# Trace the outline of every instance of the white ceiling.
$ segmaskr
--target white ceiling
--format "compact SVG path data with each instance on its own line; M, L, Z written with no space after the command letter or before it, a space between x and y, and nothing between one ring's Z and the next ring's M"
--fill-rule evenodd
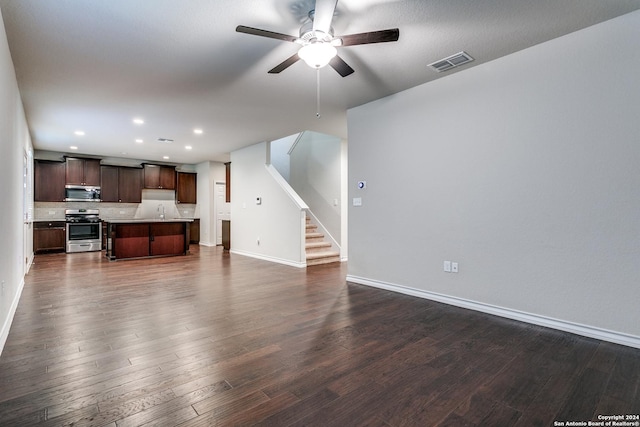
M244 25L297 36L301 22L312 8L313 0L0 0L1 11L35 149L65 152L74 144L81 154L193 164L208 160L225 161L233 150L262 141L278 139L307 129L347 139L347 109L497 58L640 8L640 0L339 0L333 26L336 36L399 27L399 42L340 47L339 54L356 72L342 79L330 66L320 70L320 119L316 118L316 72L301 61L277 75L266 72L296 52L298 44L238 33L234 27ZM427 64L464 50L476 61L440 75ZM131 123L134 117L144 117L144 126ZM171 144L157 142L158 137L174 139ZM202 136L192 133L195 127L203 129ZM73 133L82 129L86 134L80 138ZM133 142L142 137L144 144Z

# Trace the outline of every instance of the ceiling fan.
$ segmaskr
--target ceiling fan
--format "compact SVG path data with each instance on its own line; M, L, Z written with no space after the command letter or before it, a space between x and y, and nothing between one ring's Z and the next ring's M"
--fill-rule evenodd
M310 67L318 69L329 65L343 77L350 75L355 71L343 59L338 56L336 47L397 41L399 37L399 30L398 28L341 36L334 36L331 24L338 0L316 0L315 9L310 11L308 15L309 19L300 27L300 37L239 25L236 29L237 32L276 39L300 44L301 48L293 55L269 71L273 74L281 72L301 59L305 61Z

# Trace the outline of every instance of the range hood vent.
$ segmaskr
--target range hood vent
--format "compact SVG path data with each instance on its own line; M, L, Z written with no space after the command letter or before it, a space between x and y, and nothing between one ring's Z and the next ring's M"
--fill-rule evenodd
M462 51L443 59L430 64L428 65L438 72L442 72L447 71L451 69L465 64L474 60L471 56L466 53L467 52Z

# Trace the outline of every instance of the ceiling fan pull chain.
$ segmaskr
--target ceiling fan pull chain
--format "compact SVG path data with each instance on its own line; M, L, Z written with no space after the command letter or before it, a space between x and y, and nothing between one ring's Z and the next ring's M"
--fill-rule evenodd
M316 115L317 119L321 119L320 110L320 70L318 67L316 70L317 76L316 80L317 84L317 91L316 96L317 94L316 107Z

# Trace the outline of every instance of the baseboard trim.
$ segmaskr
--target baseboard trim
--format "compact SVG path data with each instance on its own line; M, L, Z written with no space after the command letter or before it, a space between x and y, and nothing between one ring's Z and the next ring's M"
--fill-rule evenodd
M306 262L296 262L275 257L271 257L260 254L256 254L254 253L235 250L231 249L229 253L234 254L245 256L262 260L299 268L306 268Z
M580 324L531 313L524 312L465 299L384 282L347 274L346 281L422 298L498 316L537 325L592 338L636 348L640 348L640 337L587 325Z
M0 330L0 355L1 355L7 340L12 322L16 312L17 308L21 295L25 283L23 278L18 286L16 294L13 300L6 318L5 318L3 323L2 330Z

